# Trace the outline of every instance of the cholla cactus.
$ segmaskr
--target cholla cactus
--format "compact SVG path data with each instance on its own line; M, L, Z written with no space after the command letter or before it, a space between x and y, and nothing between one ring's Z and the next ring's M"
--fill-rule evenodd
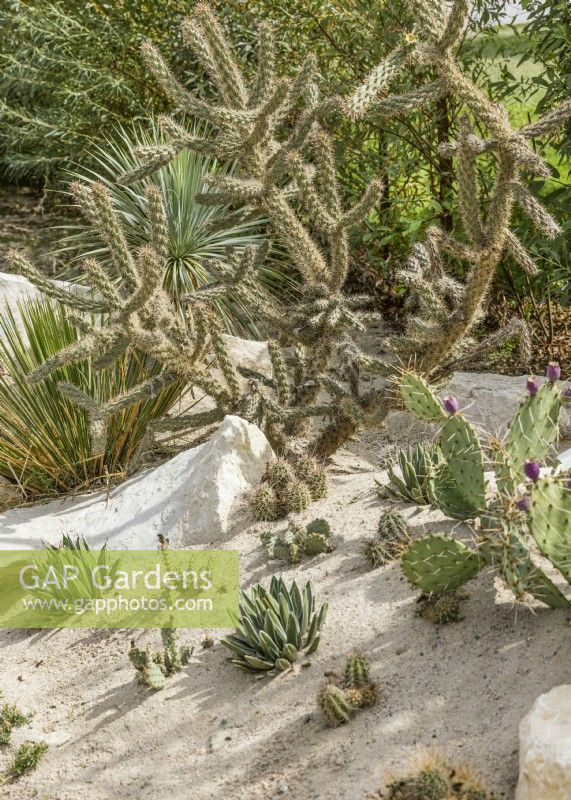
M183 315L161 288L165 259L165 214L159 190L152 186L146 195L152 232L151 244L131 254L109 196L100 184L73 187L79 205L110 250L123 285L115 287L95 259L84 264L96 294L92 298L63 291L45 279L21 253L12 254L12 266L47 293L80 312L105 314L102 322L79 318L84 337L52 358L29 377L39 381L59 366L89 359L98 370L130 348L145 352L164 366L162 374L99 407L80 387L64 384L60 389L89 413L94 456L104 448L106 418L178 381L201 390L212 402L211 410L159 421L157 429L204 432L231 412L261 426L277 453L289 456L302 448L321 459L335 452L372 415L384 415L392 403L390 377L403 359L413 358L424 371L437 374L449 371L470 353L481 355L521 329L518 322L476 347L465 341L479 317L496 265L507 247L529 272L536 268L508 226L516 201L549 236L557 233L557 225L523 185L520 169L546 175L546 168L528 143L531 138L555 130L571 112L571 102L517 132L512 129L505 112L487 99L459 69L454 53L461 37L468 10L467 0L456 0L447 17L439 0L418 0L419 29L347 99L320 97L315 59L309 55L292 81L278 77L271 31L267 25L260 26L258 74L249 86L211 9L202 3L182 26L184 39L211 76L220 100L212 104L186 91L151 43L142 47L147 66L178 109L210 123L208 138L193 137L171 117L160 120L170 142L141 153L141 166L121 178L127 183L155 171L186 148L237 164L234 175L212 174L209 178L210 191L197 197L204 204L229 205L232 220L264 217L303 279L297 299L285 314L277 312L256 285L256 270L265 258L265 249L246 249L241 257L229 255L228 263L209 263L215 282L182 297ZM382 357L361 352L354 338L376 319L367 296L347 295L343 290L350 263L349 230L368 216L381 195L381 181L373 181L352 209L343 205L328 125L339 112L358 118L374 105L376 114L398 114L447 94L460 99L492 137L478 140L466 119L461 123L458 142L443 145L458 161L460 206L467 242L462 244L434 227L414 250L409 267L400 277L411 289L406 335L381 341ZM268 346L273 372L271 379L235 364L229 356L212 302L226 294L238 299L276 334ZM436 74L436 81L405 96L377 98L396 72L410 62L425 64ZM498 154L498 177L486 217L481 213L477 197L475 158L492 150ZM466 259L471 265L465 285L445 274L443 253ZM298 475L313 498L324 495L323 477ZM302 510L308 503L307 493L299 484L289 491L292 510ZM373 390L364 390L363 372L382 377ZM224 377L215 379L210 371L213 361ZM309 421L318 416L323 423L310 431Z
M435 226L428 230L425 242L415 247L408 266L397 277L411 289L405 337L391 340L387 343L404 359L414 359L418 368L431 375L445 373L467 359L479 358L522 330L524 324L517 320L482 343L470 342L469 335L482 312L482 305L498 264L504 252L508 251L528 274L537 273L537 267L523 245L509 228L514 207L518 205L545 235L552 238L560 232L559 226L524 185L522 171L544 178L549 177L549 169L532 147L531 139L557 131L571 115L571 101L548 113L545 117L518 130L512 129L506 109L488 99L471 79L463 73L456 54L466 29L470 8L469 0L453 0L450 10L443 0L413 0L417 31L405 36L403 44L375 69L355 92L345 99L344 106L352 118L359 119L370 111L385 117L397 116L439 99L447 98L468 108L479 129L485 130L489 138L481 139L475 134L473 122L466 116L460 120L457 142L441 142L441 153L456 158L459 203L465 238L462 243ZM433 81L407 94L396 96L386 95L385 91L399 71L411 63L425 67L433 77ZM497 174L486 214L481 210L477 181L476 160L480 155L493 152L497 157ZM469 270L465 284L453 279L445 272L443 254L468 262Z
M484 566L490 565L497 569L519 600L527 592L551 607L570 607L569 601L532 560L527 542L528 532L532 535L542 554L547 557L567 581L571 583L571 489L565 476L557 474L540 477L541 464L547 456L557 434L562 395L551 365L547 382L541 388L528 381L528 393L515 415L504 443L492 439L484 450L477 433L450 397L442 404L423 379L408 372L401 377L400 388L404 404L421 418L441 423L440 444L444 461L433 469L428 481L432 502L453 519L479 519L478 544L475 550L447 536L433 535L415 541L403 557L402 566L407 578L426 594L452 592L474 577ZM491 495L486 484L484 468L486 455L494 468L497 491Z

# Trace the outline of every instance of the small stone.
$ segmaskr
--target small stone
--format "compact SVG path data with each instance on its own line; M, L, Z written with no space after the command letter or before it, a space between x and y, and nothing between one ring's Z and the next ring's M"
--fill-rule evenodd
M561 685L540 696L520 724L520 765L519 780L515 800L568 800L571 796L571 685Z

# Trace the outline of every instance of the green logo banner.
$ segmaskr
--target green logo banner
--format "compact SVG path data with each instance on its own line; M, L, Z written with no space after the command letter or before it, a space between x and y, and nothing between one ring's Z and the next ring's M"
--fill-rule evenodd
M239 555L237 551L215 550L142 551L92 550L60 548L34 551L0 551L0 628L229 628L235 626L238 614L239 578Z

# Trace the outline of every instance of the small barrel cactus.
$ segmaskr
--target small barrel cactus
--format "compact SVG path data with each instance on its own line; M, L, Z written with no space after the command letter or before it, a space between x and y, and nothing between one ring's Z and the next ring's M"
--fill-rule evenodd
M466 767L454 768L447 759L437 753L429 753L419 764L418 769L414 772L401 779L393 781L387 788L388 794L382 794L389 800L494 800L493 794L489 792L471 769Z
M358 653L353 653L348 658L345 671L345 686L349 688L361 688L370 684L370 668L368 660L362 655Z
M343 685L328 684L322 687L318 695L318 705L328 725L334 727L347 722L355 711L372 706L377 702L378 696L376 685L370 681L370 668L367 660L362 654L354 653L349 656L346 665Z
M295 473L293 467L284 459L280 458L273 462L271 462L267 465L264 478L270 486L278 495L286 490L289 484L295 480Z
M327 478L325 469L321 463L315 458L307 454L303 454L296 459L294 466L295 472L298 478L304 482L308 487L313 501L324 498L327 494Z
M284 506L287 511L293 513L301 513L308 508L312 501L311 493L307 485L298 479L294 479L287 487L282 497Z
M351 715L354 709L349 702L346 692L341 688L333 684L326 684L321 689L318 695L318 705L328 726L332 727L336 727L349 721Z
M401 514L394 512L382 516L379 523L379 539L368 539L365 544L365 554L374 569L400 557L410 542L410 531L407 521Z
M429 621L439 625L461 621L463 618L461 614L461 602L465 595L455 592L446 592L448 593L429 595L422 595L418 598L417 603L416 613Z
M256 519L263 521L276 521L280 516L280 504L277 496L273 488L266 484L261 484L255 491L252 501L253 508Z

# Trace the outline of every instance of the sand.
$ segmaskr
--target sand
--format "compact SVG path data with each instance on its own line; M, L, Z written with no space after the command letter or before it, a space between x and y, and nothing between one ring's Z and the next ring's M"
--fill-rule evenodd
M488 572L469 584L463 622L437 627L414 614L417 594L405 581L397 562L372 571L362 553L363 540L374 534L380 517L392 504L378 498L372 478L384 475L358 456L346 452L336 457L328 498L313 505L301 519L324 517L332 523L334 551L292 568L268 561L258 535L266 526L253 523L246 505L237 513L234 526L224 546L240 550L243 586L282 571L286 579L312 580L319 601L327 600L331 607L320 646L310 663L274 678L253 679L225 661L228 653L219 643L224 631L182 631L182 638L196 646L192 662L157 694L138 684L127 656L131 636L158 644L157 631L0 631L0 683L5 699L34 714L30 728L14 731L15 744L27 738L45 738L51 745L36 772L0 789L0 796L16 800L203 800L222 799L361 800L369 793L377 792L393 774L405 768L421 747L437 747L455 761L472 763L501 798L513 798L517 773L518 724L538 695L570 679L569 612L513 604L513 596ZM327 673L343 672L345 655L356 647L368 655L380 693L379 703L339 729L326 728L316 709L315 696ZM454 525L426 507L401 506L416 534L451 530ZM200 646L207 632L216 640L209 650ZM9 756L0 750L0 771Z

